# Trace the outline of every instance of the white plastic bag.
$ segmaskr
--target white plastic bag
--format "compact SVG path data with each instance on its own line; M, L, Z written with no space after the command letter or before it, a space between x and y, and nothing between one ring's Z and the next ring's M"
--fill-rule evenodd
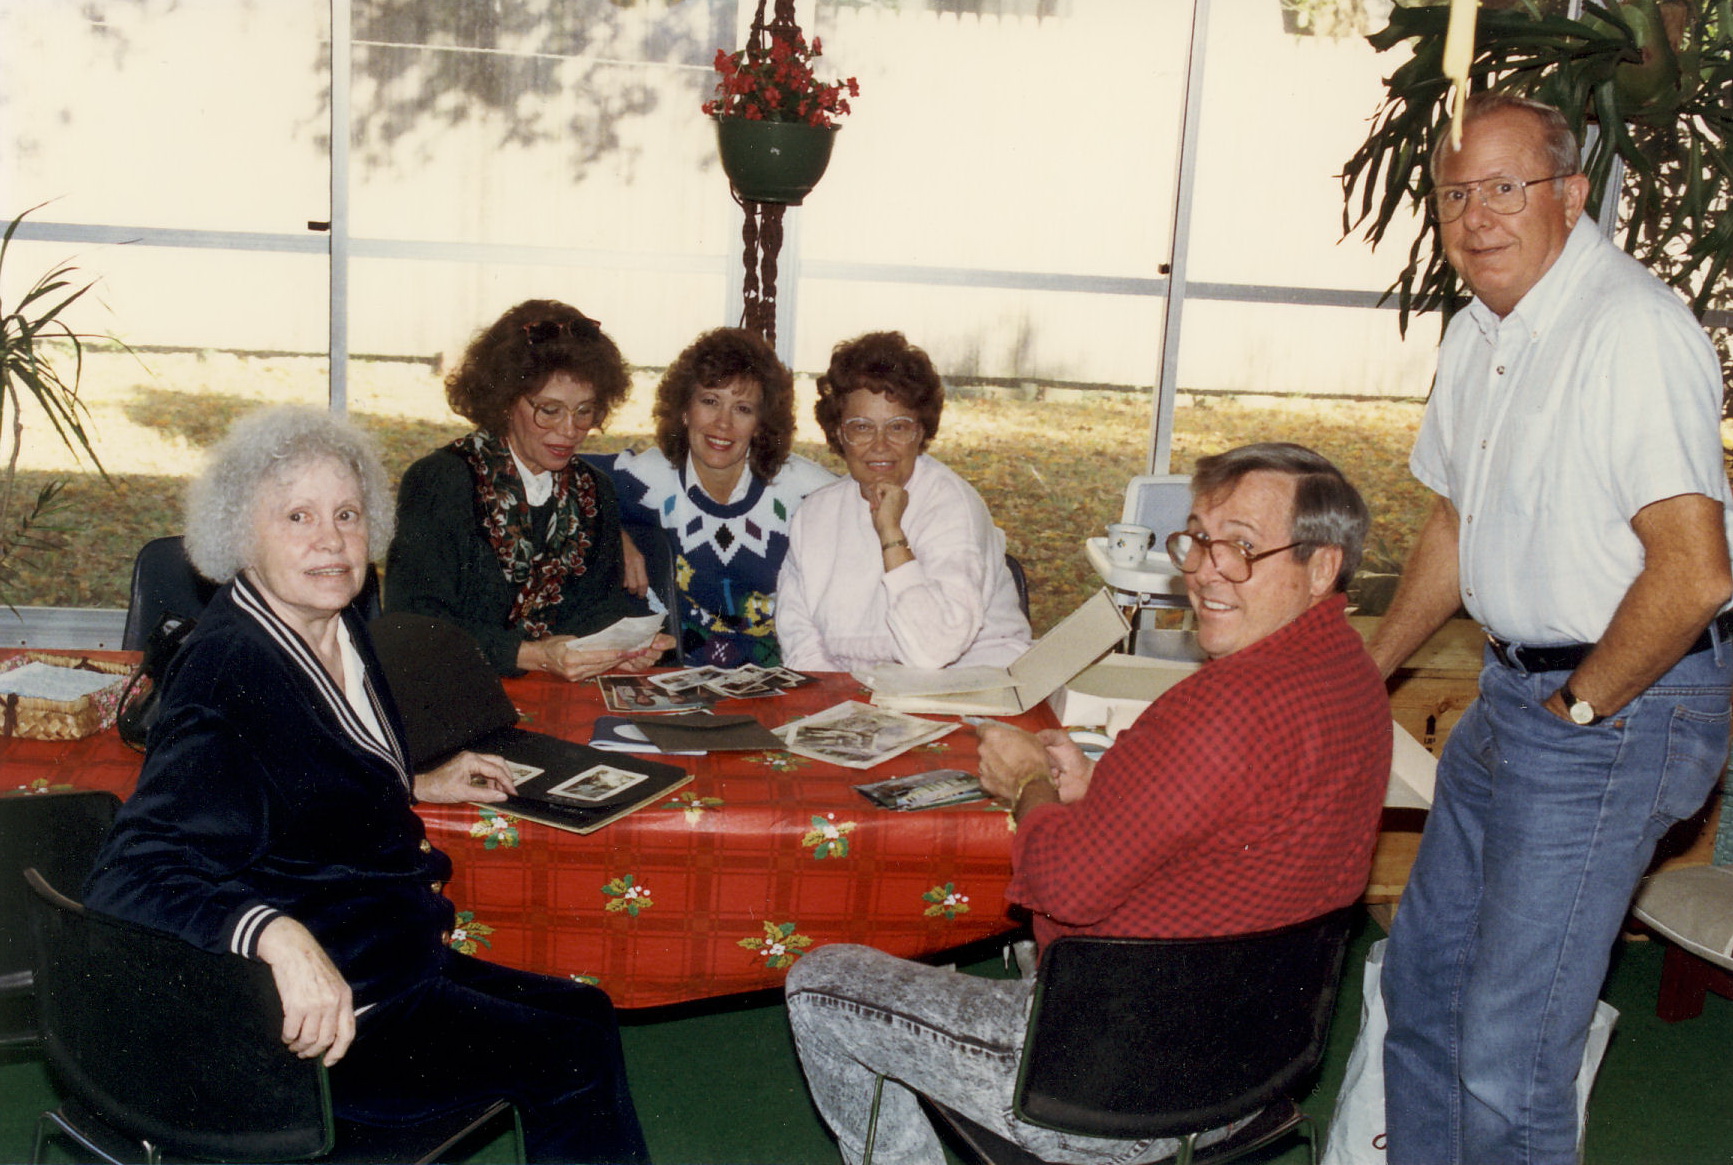
M1380 983L1386 939L1372 945L1364 967L1361 1029L1353 1045L1328 1132L1321 1165L1385 1165L1385 1131L1383 1049L1387 1026ZM1597 1002L1576 1084L1576 1103L1579 1129L1578 1158L1582 1156L1588 1097L1619 1012L1604 1001Z
M1364 993L1361 1010L1361 1028L1353 1045L1327 1135L1322 1165L1383 1165L1385 1121L1382 1053L1387 1027L1380 984L1386 940L1379 940L1370 947L1363 973Z

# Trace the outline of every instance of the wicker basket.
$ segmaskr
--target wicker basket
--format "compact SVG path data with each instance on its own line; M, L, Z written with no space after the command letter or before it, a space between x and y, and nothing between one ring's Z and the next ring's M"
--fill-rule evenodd
M0 735L59 741L77 740L112 726L116 717L119 697L134 666L128 663L94 660L83 657L27 652L0 662L0 672L9 671L30 662L100 672L114 676L114 681L99 690L71 701L62 701L19 696L15 694L0 696Z

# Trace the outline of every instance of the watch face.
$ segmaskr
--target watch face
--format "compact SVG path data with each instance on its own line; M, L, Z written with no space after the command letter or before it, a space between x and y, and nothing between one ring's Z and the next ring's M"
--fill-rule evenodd
M1580 725L1588 725L1593 721L1595 714L1591 705L1586 701L1579 699L1570 705L1568 710L1571 720Z

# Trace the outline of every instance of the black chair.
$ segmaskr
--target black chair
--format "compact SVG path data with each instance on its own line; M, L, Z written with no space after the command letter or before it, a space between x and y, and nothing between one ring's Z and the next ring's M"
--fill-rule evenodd
M651 591L667 610L666 631L676 642L676 647L659 662L666 664L683 666L687 663L680 631L679 598L675 580L674 553L672 541L663 527L639 523L623 523L622 528L643 556Z
M1005 556L1006 565L1012 577L1017 594L1021 610L1026 620L1030 617L1030 606L1028 585L1026 575L1023 567L1019 560L1007 552Z
M149 634L165 613L196 619L217 590L217 585L196 572L186 557L181 535L154 538L146 543L135 557L131 581L129 606L121 645L123 650L141 651Z
M236 956L207 953L171 936L98 914L61 895L34 869L27 871L43 1045L61 1095L60 1106L40 1115L32 1162L40 1161L47 1138L61 1134L106 1161L159 1160L163 1152L222 1161L267 1161L312 1158L377 1162L438 1160L516 1110L502 1099L409 1127L370 1128L334 1121L325 1069L318 1060L295 1057L281 1041L282 1010L268 966ZM521 1127L516 1133L517 1160L523 1160Z
M196 619L218 589L218 585L200 575L187 559L181 535L172 535L153 539L144 545L135 558L131 582L129 605L121 646L124 651L142 651L148 636L166 613ZM376 617L381 611L380 587L376 568L370 563L358 600L365 620Z
M1084 1135L1119 1138L1179 1138L1178 1165L1216 1165L1304 1128L1314 1165L1318 1152L1310 1118L1298 1109L1290 1094L1315 1070L1323 1054L1345 953L1352 906L1304 922L1271 931L1219 938L1189 939L1129 939L1069 936L1054 941L1042 956L1014 1100L1014 1112L1028 1123ZM996 1165L1037 1165L1039 1158L959 1114L928 1102L965 1148ZM1252 1115L1258 1116L1224 1140L1195 1149L1196 1136Z
M0 796L0 1048L30 1048L40 1043L35 1004L33 953L26 921L30 891L24 879L24 869L35 867L58 884L76 886L84 881L121 802L113 793L91 790L68 790L31 794L22 793Z

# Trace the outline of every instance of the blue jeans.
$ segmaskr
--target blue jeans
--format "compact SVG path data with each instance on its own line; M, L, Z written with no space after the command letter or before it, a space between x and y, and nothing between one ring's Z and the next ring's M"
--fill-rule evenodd
M1567 672L1522 673L1485 656L1477 699L1452 732L1438 768L1436 799L1391 934L1382 979L1390 1028L1384 1052L1390 1165L1470 1165L1575 1163L1578 1138L1574 1086L1589 1025L1615 940L1638 883L1663 832L1704 803L1727 757L1733 650L1724 644L1686 657L1616 716L1586 729L1563 721L1540 705L1569 677Z
M1013 1114L1013 1093L1034 983L1032 979L994 980L906 961L865 946L835 944L814 949L791 968L786 985L789 1020L812 1097L849 1165L861 1163L876 1076L885 1075L873 1156L878 1165L943 1165L946 1156L915 1095L925 1094L1048 1161L1096 1165L1127 1165L1170 1158L1179 1146L1173 1139L1119 1140L1071 1135L1025 1123ZM1200 1146L1220 1139L1229 1129L1200 1136Z

